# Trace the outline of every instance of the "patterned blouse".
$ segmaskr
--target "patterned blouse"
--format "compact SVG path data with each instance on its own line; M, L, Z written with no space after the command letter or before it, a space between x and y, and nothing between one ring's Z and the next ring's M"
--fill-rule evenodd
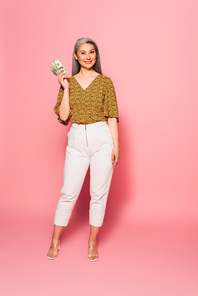
M65 121L61 120L58 113L58 109L62 99L64 91L63 87L61 85L60 87L57 99L57 102L54 108L54 112L58 115L58 121L64 125L68 125L69 121L79 124L90 124L99 121L106 121L110 117L115 117L119 123L118 109L116 96L114 87L110 77L99 74L89 85L85 90L81 86L75 78L74 76L67 78L69 85L69 97L70 113L69 118Z

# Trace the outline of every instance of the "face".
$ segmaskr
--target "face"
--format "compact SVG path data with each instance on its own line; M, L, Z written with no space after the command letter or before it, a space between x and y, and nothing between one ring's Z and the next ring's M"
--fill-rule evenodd
M84 43L80 45L77 52L77 56L75 53L74 55L75 57L83 68L90 69L93 67L96 62L96 51L94 47L94 45L88 43Z

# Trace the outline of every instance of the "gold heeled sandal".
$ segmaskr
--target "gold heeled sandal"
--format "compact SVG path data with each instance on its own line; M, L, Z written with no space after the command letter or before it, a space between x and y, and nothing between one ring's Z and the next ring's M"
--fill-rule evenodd
M96 247L96 242L92 242L94 241L88 243L88 258L90 262L94 262L97 261L99 256L98 257L97 245Z

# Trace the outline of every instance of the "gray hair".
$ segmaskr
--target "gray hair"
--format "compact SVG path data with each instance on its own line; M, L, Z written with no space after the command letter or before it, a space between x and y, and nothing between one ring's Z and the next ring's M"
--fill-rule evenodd
M72 62L72 76L76 74L80 71L80 66L79 62L75 59L74 52L77 55L78 48L84 43L92 44L94 47L96 51L96 62L93 67L94 70L99 73L102 74L101 66L100 61L100 57L98 47L96 43L92 39L85 37L87 38L81 38L77 40L74 46Z

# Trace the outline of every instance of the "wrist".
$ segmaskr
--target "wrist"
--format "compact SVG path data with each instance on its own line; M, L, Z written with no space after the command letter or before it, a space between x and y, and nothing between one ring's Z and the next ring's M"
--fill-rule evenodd
M114 148L119 149L119 144L114 144Z
M69 88L65 87L67 88L64 88L64 94L69 94Z

